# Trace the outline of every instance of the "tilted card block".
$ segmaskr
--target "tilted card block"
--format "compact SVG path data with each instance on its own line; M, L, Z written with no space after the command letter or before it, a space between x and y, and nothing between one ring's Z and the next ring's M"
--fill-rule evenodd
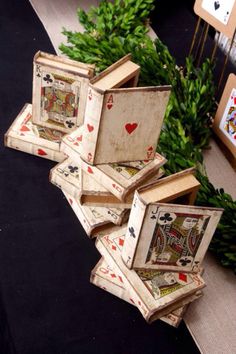
M4 137L4 142L5 146L24 152L44 158L54 161L59 162L65 160L66 156L60 150L60 143L63 133L52 129L38 126L32 123L32 104L25 104L25 105L6 133Z
M89 79L94 75L94 65L85 64L80 62L39 51L35 55L33 63L34 68L33 77L33 96L32 100L33 106L33 122L39 125L59 130L67 133L74 130L77 127L83 124Z
M132 298L140 311L147 322L151 322L164 316L195 299L195 297L190 300L189 296L195 294L205 286L205 283L199 274L195 274L179 272L165 272L154 270L138 269L140 270L128 269L121 258L121 254L127 227L127 225L120 227L114 227L108 232L102 232L97 235L96 246L109 265L115 263L119 270L123 275L123 280L125 280L129 287L129 291L132 292Z
M141 189L135 192L124 245L122 255L123 260L129 269L134 268L181 271L198 271L218 223L222 214L223 209L215 208L209 208L175 204L159 203L158 186L157 181L156 188L148 191ZM169 193L174 192L170 184L170 189ZM176 193L172 194L176 197Z
M134 301L132 297L132 292L129 291L129 285L125 281L125 279L123 279L123 275L115 265L114 263L112 264L107 263L105 259L101 258L100 260L94 268L91 273L90 280L91 283L112 294L129 303L135 306L139 306ZM169 324L174 327L178 327L186 310L187 306L187 305L178 309L159 319ZM196 297L196 299L202 295L200 291L190 297Z
M108 80L112 72L119 70L121 76L122 68L127 62L123 58L90 81L86 106L82 142L78 147L81 157L87 162L91 164L101 164L113 162L125 162L141 160L153 159L155 154L157 144L166 108L170 93L170 86L148 87L125 87L120 88L121 82L115 85L113 81ZM129 62L132 66L137 64ZM126 77L126 70L125 72L124 78ZM122 83L125 84L124 79Z
M82 204L89 206L95 206L99 207L103 206L107 207L128 208L130 209L132 204L133 196L134 195L130 196L130 200L125 203L121 201L117 198L101 185L97 183L95 179L86 174L81 170L80 166L70 159L67 159L61 163L57 165L52 169L51 168L49 179L51 183L62 189L78 200Z
M129 194L134 191L134 189L143 184L152 176L156 174L161 166L163 166L166 161L164 157L157 153L154 156L154 160L146 160L140 161L102 164L95 166L91 166L82 159L80 157L78 150L79 145L81 144L83 139L82 134L82 127L71 134L65 136L61 144L61 151L70 157L79 164L83 171L91 176L100 184L108 190L120 200L125 202Z
M92 172L87 174L81 169L79 164L75 163L72 159L68 158L61 163L54 167L50 172L50 182L56 185L60 186L72 196L80 201L81 204L89 206L95 206L99 207L103 206L107 207L124 208L131 208L133 199L134 192L130 192L128 196L126 201L124 202L119 199L104 187L95 180ZM146 180L147 183L151 181L156 180L162 175L162 171L158 171L154 176ZM92 170L90 166L88 168Z
M121 209L110 208L101 207L97 208L85 206L81 205L78 200L77 200L67 193L62 189L62 191L73 210L79 220L85 231L90 238L95 237L98 232L109 229L113 224L120 225L128 220L128 215L127 210Z

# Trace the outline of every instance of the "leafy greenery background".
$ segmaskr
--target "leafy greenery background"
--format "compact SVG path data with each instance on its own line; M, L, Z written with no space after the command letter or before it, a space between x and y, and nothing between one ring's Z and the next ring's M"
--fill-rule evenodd
M173 56L159 38L153 42L148 35L148 20L150 13L154 8L154 0L116 0L112 2L102 0L97 7L91 7L87 13L79 8L77 13L79 20L85 29L84 33L70 31L63 28L63 34L67 37L68 45L61 44L60 50L72 59L88 63L95 63L97 73L103 70L126 54L132 52L132 60L141 66L139 86L147 86L172 84L172 92L166 112L163 126L158 145L158 151L168 159L165 169L166 174L171 174L193 166L197 166L197 177L201 184L196 203L203 206L223 207L224 212L210 245L210 249L217 257L223 266L231 268L236 274L236 202L222 189L215 189L208 179L204 167L202 150L208 147L211 131L212 117L215 111L215 89L213 79L213 63L207 58L200 67L196 68L192 57L187 57L184 68L178 67Z

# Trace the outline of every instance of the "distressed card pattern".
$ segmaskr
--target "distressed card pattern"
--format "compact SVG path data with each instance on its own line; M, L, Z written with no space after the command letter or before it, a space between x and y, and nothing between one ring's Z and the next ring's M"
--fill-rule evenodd
M132 200L126 202L122 202L118 199L104 187L96 182L96 180L89 175L93 174L92 166L88 166L89 170L90 171L88 175L83 172L80 167L77 163L70 159L66 159L61 163L55 166L50 172L50 176L49 178L51 183L64 190L72 196L80 201L81 204L89 206L94 206L99 207L104 206L110 208L131 208Z
M79 220L85 231L90 238L95 237L98 232L102 230L108 230L113 224L119 225L126 221L127 221L127 215L125 210L117 209L108 209L104 207L98 208L90 207L86 206L82 206L79 201L74 198L62 189L62 191L74 212Z
M132 296L132 291L130 291L128 286L122 274L116 266L115 263L109 265L102 257L91 273L90 282L104 290L107 291L133 305L137 306ZM175 327L179 327L178 326L186 309L186 306L185 306L178 309L167 315L159 319ZM196 297L200 296L199 293Z
M205 286L204 282L199 274L176 273L147 270L143 269L138 271L133 269L129 270L125 265L121 257L122 248L124 243L124 239L126 231L127 225L122 226L124 227L114 228L108 233L104 233L98 234L96 246L101 254L109 264L114 262L123 275L123 279L129 284L129 289L135 297L134 301L138 304L138 308L146 320L150 322L161 317L186 304L189 302L188 296L194 294L199 290Z
M59 130L63 132L70 132L83 123L84 114L89 78L91 78L93 74L93 66L77 62L72 60L41 52L35 54L34 63L33 92L33 121L40 125Z
M128 243L125 245L123 257L128 267L162 270L195 271L199 271L199 268L221 216L223 209L211 208L204 208L184 205L156 203L152 203L148 206L143 204L137 192L137 200L135 208L136 213L134 218L132 212L130 217L126 237L129 239L136 239L135 250L127 249ZM130 251L132 263L129 259L129 253ZM135 223L138 218L138 225ZM140 212L140 217L137 216Z
M60 152L60 142L64 134L63 133L49 128L43 127L38 126L32 123L32 104L26 104L21 111L5 135L5 145L9 147L44 158L52 160L58 162L63 161L65 157L64 153Z
M234 88L231 92L230 96L221 121L220 124L220 129L236 148L236 88Z
M90 175L92 170L92 175L95 180L122 201L126 201L127 195L133 190L148 180L152 176L158 175L160 171L160 167L163 166L166 161L164 157L157 153L155 155L153 160L147 160L112 164L112 163L91 166L82 159L80 158L79 151L79 147L84 139L83 134L83 127L80 127L69 135L66 135L63 139L61 145L61 150L80 165L84 172Z
M194 169L190 168L163 178L152 183L149 183L137 189L137 192L135 193L132 207L130 217L124 248L122 254L123 259L129 268L133 268L134 261L136 254L136 249L140 239L139 240L147 210L147 205L151 203L162 202L182 203L186 205L190 205L194 203L198 189L200 184L194 176ZM157 209L154 204L149 221L155 224Z
M157 144L164 116L170 93L170 86L135 88L131 88L111 89L103 93L95 92L95 88L90 85L90 89L93 97L86 107L84 126L83 133L84 139L79 148L81 156L84 160L91 164L103 164L113 162L131 161L140 160L149 160L154 158ZM113 105L112 109L105 109L103 102L106 102L112 94L113 98ZM93 99L100 101L96 106L96 110L91 108ZM148 116L148 125L146 118Z
M227 148L229 151L226 150L226 155L235 166L236 164L236 74L231 73L228 77L225 87L218 106L216 114L214 119L213 128L215 132Z

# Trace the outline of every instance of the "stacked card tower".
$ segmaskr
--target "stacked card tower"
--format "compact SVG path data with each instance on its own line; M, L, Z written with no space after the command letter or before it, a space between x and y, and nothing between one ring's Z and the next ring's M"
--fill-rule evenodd
M35 55L34 67L33 105L26 105L7 133L5 141L7 146L60 162L50 172L50 181L61 189L89 237L96 237L96 246L102 257L91 273L91 282L101 288L136 306L148 323L160 319L176 327L180 322L188 304L201 296L205 284L201 276L203 259L222 213L222 209L193 206L199 186L193 168L165 177L163 167L167 159L157 153L158 141L166 108L171 90L171 86L145 87L137 87L140 67L132 61L130 55L125 56L98 75L93 77L93 67L40 52Z

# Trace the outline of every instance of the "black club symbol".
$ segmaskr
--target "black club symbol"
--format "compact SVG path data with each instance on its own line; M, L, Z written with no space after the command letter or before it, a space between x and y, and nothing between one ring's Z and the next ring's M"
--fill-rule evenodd
M182 259L180 259L179 262L180 262L182 266L185 266L189 264L187 263L192 263L190 262L192 261L186 258Z
M47 75L42 79L47 82L47 84L54 82L53 81L50 76L49 74L45 74Z
M69 169L71 173L77 172L78 171L78 167L74 166L76 167L70 166L68 166L68 170Z
M68 127L68 128L72 128L75 124L71 121L66 121L66 123Z
M135 235L134 228L133 227L129 227L130 237L131 235L134 239L136 236Z
M160 219L162 221L165 223L168 221L172 221L173 219L170 215L170 213L165 213L164 216L161 216Z

